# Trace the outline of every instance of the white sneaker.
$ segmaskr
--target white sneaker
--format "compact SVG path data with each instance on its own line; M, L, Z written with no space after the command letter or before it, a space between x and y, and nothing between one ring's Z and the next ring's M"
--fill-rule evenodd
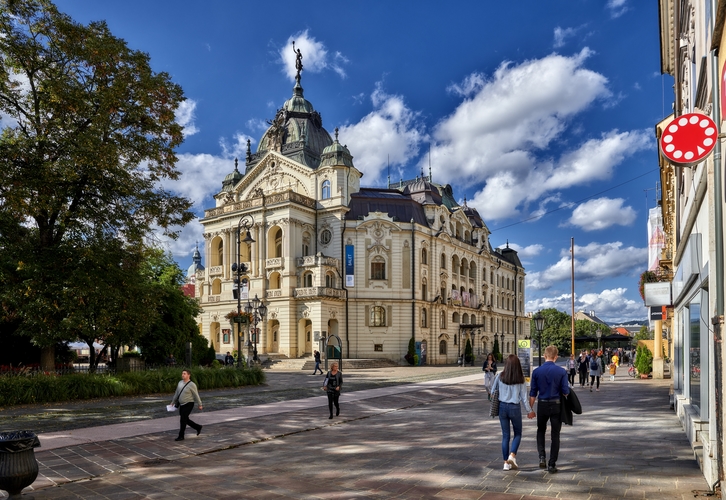
M514 470L518 469L518 464L517 464L515 456L512 454L510 454L508 459L507 462L509 464L511 469Z
M505 462L503 466L503 470L506 471L512 470L511 469L511 467L509 463L507 462Z

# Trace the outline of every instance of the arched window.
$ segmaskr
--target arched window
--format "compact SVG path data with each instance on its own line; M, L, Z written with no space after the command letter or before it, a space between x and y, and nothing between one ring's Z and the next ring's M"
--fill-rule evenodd
M445 340L441 340L439 344L439 355L446 355L447 353L447 344Z
M219 279L215 279L212 284L212 295L217 295L221 294L221 280Z
M322 184L322 193L321 198L323 199L327 199L331 198L331 184L329 180L325 180Z
M477 324L477 319L476 315L472 314L470 320L471 324Z
M328 288L332 288L334 287L333 276L329 273L327 273L326 276L326 287Z
M428 265L427 256L427 251L424 247L421 251L421 264L424 265Z
M467 313L464 313L462 316L462 324L468 324L469 322L469 317Z
M446 257L444 253L442 253L441 256L440 261L440 265L441 269L446 269Z
M458 312L454 312L452 318L452 322L455 323L459 323L459 316Z
M269 288L272 289L277 289L281 288L281 283L280 274L279 272L275 272L270 275L269 282Z
M308 256L310 255L309 251L311 238L310 233L306 232L303 235L302 252L302 256Z
M313 285L313 274L309 272L308 272L304 274L303 281L303 286L307 288L312 287Z
M426 328L427 328L427 309L425 308L423 308L421 314L421 327Z
M371 271L370 275L372 280L386 280L386 265L385 261L382 257L378 256L373 259L371 263Z
M386 314L384 306L374 306L370 308L370 325L379 327L382 326L386 326Z
M421 288L422 300L427 300L427 281L424 277L422 280Z

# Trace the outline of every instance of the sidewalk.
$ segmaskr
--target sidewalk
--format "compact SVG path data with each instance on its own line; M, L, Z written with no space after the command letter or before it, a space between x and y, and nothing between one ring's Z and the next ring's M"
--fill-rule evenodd
M35 499L240 498L289 498L312 499L364 498L531 499L541 497L575 499L643 498L648 499L694 498L694 491L706 492L707 486L675 414L668 409L668 382L654 380L644 381L619 377L615 383L605 381L600 392L578 391L585 413L576 417L574 427L563 427L558 474L551 475L537 467L534 421L524 421L524 437L518 455L519 471L502 472L501 435L498 420L488 418L489 404L481 388L481 374L450 379L345 393L341 397L341 415L329 421L325 396L212 412L194 412L192 418L206 427L198 438L190 429L184 442L174 442L178 417L41 435L42 448L36 449L42 472L33 486Z

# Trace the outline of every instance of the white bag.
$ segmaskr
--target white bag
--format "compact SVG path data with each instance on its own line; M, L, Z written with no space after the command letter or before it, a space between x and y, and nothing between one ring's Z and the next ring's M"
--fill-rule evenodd
M166 405L166 410L169 412L173 412L177 410L177 408L173 405Z

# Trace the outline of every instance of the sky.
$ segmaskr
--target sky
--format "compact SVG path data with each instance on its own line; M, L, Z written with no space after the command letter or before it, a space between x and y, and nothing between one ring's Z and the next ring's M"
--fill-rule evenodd
M647 313L638 292L638 277L647 267L647 211L655 207L659 165L653 126L671 111L673 80L661 75L657 3L632 0L559 0L479 1L255 2L166 0L109 2L57 0L57 7L81 23L104 19L113 33L134 48L150 54L153 71L169 73L188 98L176 113L184 128L186 141L178 148L180 179L164 186L193 200L196 215L213 206L224 176L234 170L234 157L244 158L246 140L251 139L253 151L277 109L291 96L295 73L292 41L303 53L302 86L330 133L339 126L341 143L348 145L365 187L385 187L388 180L410 179L431 167L434 183L451 184L458 201L477 208L491 232L492 247L515 247L526 269L526 313L552 307L571 313L570 240L575 239L575 307L611 322L646 319ZM198 219L182 228L179 239L165 243L183 269L189 266L196 242L204 239Z

